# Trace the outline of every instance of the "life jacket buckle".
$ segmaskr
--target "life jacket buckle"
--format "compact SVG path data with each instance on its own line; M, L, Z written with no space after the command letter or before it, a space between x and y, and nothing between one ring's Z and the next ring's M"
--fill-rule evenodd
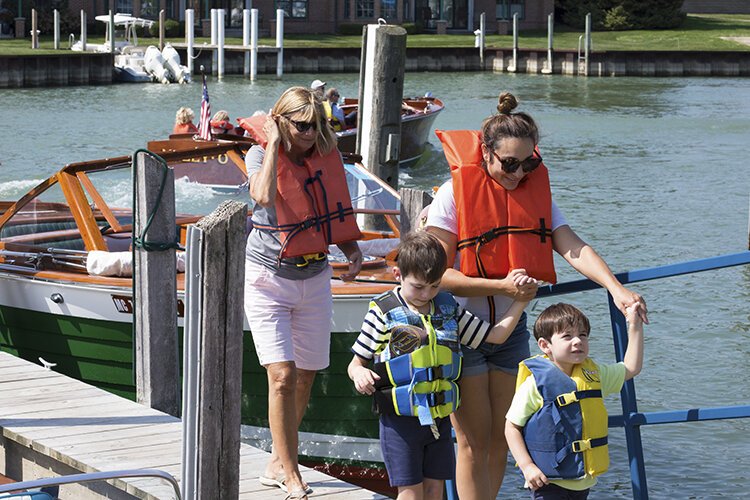
M307 254L300 257L305 260L304 262L296 264L297 267L304 267L308 266L311 262L324 260L326 258L326 254L322 252L317 252L319 253Z
M429 402L429 407L434 407L439 406L445 404L445 392L432 393L428 396Z
M577 395L573 392L562 394L558 396L555 401L558 407L563 407L578 401Z
M591 445L590 440L579 440L578 441L574 441L571 445L573 452L578 453L584 451L592 449Z
M316 218L312 218L306 220L301 223L300 224L300 229L305 230L317 225L318 222Z
M498 236L498 232L497 234L494 228L480 235L478 238L479 243L483 245L488 243L494 239Z

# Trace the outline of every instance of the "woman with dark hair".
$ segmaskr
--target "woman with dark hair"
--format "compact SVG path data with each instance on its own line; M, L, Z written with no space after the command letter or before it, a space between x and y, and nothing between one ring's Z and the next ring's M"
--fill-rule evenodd
M537 146L539 138L538 126L528 114L514 111L518 102L511 93L500 94L496 114L484 120L481 131L438 131L453 177L441 186L429 210L426 226L444 245L450 262L456 262L444 275L441 286L456 295L461 305L486 321L492 322L505 312L514 299L527 301L535 296L538 285L532 282L517 287L509 277L512 270L521 268L532 278L552 283L556 281L552 255L553 249L579 272L608 289L620 311L639 301L643 318L647 322L645 302L641 296L625 288L615 277L603 259L572 230L552 199L548 174ZM462 405L452 416L458 444L456 479L460 499L495 499L503 480L508 450L504 435L505 416L513 396L518 363L531 355L525 313L508 340L502 345L485 344L476 349L465 349L461 385Z
M271 458L260 480L264 485L279 487L289 493L287 498L304 499L311 490L301 478L298 465L298 428L305 412L316 371L329 366L330 330L332 321L331 268L327 260L328 244L337 244L349 260L349 270L340 277L345 280L353 279L361 269L362 257L356 240L361 236L352 209L341 156L336 147L335 135L327 124L322 104L310 88L292 87L283 93L269 114L241 120L241 126L260 143L249 150L246 157L250 196L254 202L251 231L246 245L245 310L260 363L267 369L269 393L269 424L273 441Z

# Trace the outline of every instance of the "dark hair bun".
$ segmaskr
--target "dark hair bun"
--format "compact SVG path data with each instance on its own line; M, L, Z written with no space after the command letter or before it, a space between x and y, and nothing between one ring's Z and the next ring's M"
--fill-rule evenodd
M503 114L509 114L516 108L518 104L517 100L514 95L508 92L504 92L499 95L498 103L497 107L498 113Z

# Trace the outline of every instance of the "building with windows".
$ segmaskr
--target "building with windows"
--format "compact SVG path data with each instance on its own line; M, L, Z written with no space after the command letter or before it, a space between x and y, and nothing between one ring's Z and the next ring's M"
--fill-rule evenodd
M545 29L548 16L554 9L554 0L69 0L70 9L76 11L85 9L90 17L107 13L110 8L115 12L130 13L136 16L157 19L160 10L165 10L167 18L184 20L184 9L189 8L196 10L196 19L209 18L211 8L224 9L226 13L225 23L227 28L242 28L242 10L246 8L258 8L262 30L272 30L277 8L285 11L284 31L288 33L336 33L342 25L375 23L380 17L392 24L414 23L424 31L467 32L478 28L480 13L486 13L486 27L488 32L506 31L514 13L518 13L520 29Z

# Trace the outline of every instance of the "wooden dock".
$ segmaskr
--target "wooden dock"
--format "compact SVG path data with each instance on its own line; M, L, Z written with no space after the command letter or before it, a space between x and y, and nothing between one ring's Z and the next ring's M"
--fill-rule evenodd
M0 472L19 481L76 473L148 468L161 469L181 481L181 453L182 425L179 419L117 396L0 351L0 448ZM261 486L257 479L269 456L266 452L244 444L240 448L240 499L282 499L286 495L280 489ZM74 498L100 498L103 494L113 498L128 498L132 496L147 499L173 498L171 487L157 479L114 480L114 487L101 486L97 492L81 489ZM303 467L302 476L315 491L309 498L340 499L382 499L386 497Z

